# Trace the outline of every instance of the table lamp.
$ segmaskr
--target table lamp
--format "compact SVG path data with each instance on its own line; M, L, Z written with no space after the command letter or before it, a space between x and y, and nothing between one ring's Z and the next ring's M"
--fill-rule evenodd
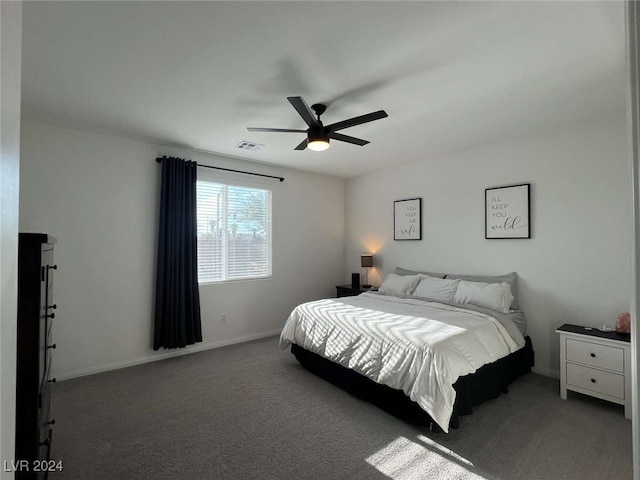
M372 286L368 282L368 269L373 267L373 254L361 254L361 267L365 268L364 277L364 282L362 287L366 288L370 288Z

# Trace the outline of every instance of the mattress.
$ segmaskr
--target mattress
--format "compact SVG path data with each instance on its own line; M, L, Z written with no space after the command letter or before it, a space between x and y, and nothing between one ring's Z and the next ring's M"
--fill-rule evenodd
M428 413L444 431L448 431L456 394L453 385L460 376L471 374L483 366L506 356L525 346L524 337L508 315L498 316L471 309L414 298L402 298L369 293L358 296L315 301L300 305L291 313L281 333L280 345L283 350L292 343L363 375L376 382L402 391Z

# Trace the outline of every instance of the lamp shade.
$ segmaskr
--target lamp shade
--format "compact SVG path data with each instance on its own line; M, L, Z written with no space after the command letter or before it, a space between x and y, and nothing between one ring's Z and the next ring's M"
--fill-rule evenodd
M361 267L373 267L373 255L371 254L361 254Z

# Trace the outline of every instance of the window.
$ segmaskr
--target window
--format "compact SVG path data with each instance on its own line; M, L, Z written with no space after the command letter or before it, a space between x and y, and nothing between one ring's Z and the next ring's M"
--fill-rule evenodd
M197 236L198 258L198 283L219 282L233 280L263 278L271 276L271 191L267 190L214 182L203 180L197 180Z

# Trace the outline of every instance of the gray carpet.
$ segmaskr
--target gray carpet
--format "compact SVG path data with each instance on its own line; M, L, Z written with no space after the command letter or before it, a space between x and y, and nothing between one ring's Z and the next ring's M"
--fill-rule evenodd
M189 480L206 479L374 479L578 479L619 480L632 478L631 422L624 418L621 407L570 392L569 401L559 399L558 381L530 373L512 384L509 393L475 408L473 415L462 417L460 429L447 434L434 434L401 421L327 383L302 368L290 353L278 350L276 337L58 383L54 386L52 407L56 421L51 458L64 461L64 471L49 477L55 479L155 479Z

